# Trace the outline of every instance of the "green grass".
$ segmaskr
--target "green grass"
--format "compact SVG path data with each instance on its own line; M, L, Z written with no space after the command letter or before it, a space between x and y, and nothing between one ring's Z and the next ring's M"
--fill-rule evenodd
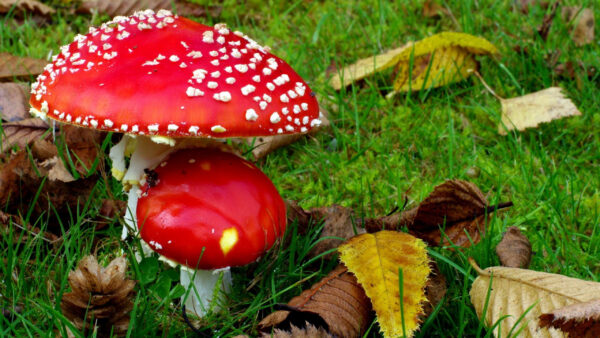
M249 1L246 7L230 0L225 0L220 18L197 18L204 23L224 22L273 48L273 52L289 62L312 86L324 110L329 111L332 127L259 160L258 166L274 181L284 198L298 200L304 208L329 205L335 203L354 208L359 216L378 217L409 200L407 207L414 207L441 182L454 178L470 180L488 193L491 204L511 200L516 205L490 222L488 232L479 244L462 252L431 248L449 285L444 304L417 337L485 336L467 294L475 274L470 268L466 257L473 257L483 268L499 264L494 249L506 226L518 225L531 240L534 252L531 269L600 281L600 113L600 77L569 79L557 77L547 65L547 54L560 50L559 62L580 61L588 67L600 67L600 50L597 43L577 48L569 37L568 24L557 17L545 42L534 35L546 12L536 7L524 16L509 1L447 2L453 18L429 19L421 17L421 4L385 1ZM380 74L335 93L321 76L332 65L345 65L360 59L442 31L461 31L485 37L501 50L498 56L480 58L482 76L500 96L508 98L554 86L561 86L582 112L583 116L555 121L524 132L499 136L500 104L475 77L445 87L384 99L392 84L388 74ZM64 332L67 323L60 313L60 296L68 291L67 276L80 258L96 251L105 264L121 250L130 253L136 243L119 241L119 221L96 233L92 220L97 216L100 200L111 193L121 197L119 183L100 180L84 209L72 211L71 217L62 218L63 242L53 246L36 237L23 242L9 236L0 239L0 308L23 305L25 310L12 320L0 317L0 336L53 336ZM314 231L306 236L298 236L292 223L288 235L291 246L274 250L250 267L234 269L235 286L228 299L229 311L207 317L202 323L210 335L229 336L245 333L255 335L257 322L272 310L273 304L286 302L320 279L336 265L335 261L308 260L307 254L319 234ZM130 255L130 276L139 281L130 332L134 336L194 336L177 311L165 299L172 292L180 292L169 283L178 279L176 271L151 259L138 264ZM22 25L10 17L0 18L0 50L24 56L43 58L91 25L98 25L107 17L72 14L62 9L44 26L27 17ZM600 18L600 8L591 0L576 3L593 8L596 18ZM44 229L45 218L28 220L33 224ZM515 45L527 46L527 54L513 51ZM481 172L476 178L468 175L475 167ZM369 335L377 336L376 325Z

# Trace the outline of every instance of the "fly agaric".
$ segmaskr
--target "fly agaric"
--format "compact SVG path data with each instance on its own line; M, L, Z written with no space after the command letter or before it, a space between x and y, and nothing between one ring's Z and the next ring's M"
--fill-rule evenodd
M128 205L130 211L125 219L128 228L135 229L133 222L139 191L139 182L145 169L153 167L176 148L204 145L209 138L248 137L298 133L305 133L321 124L319 108L313 93L305 82L288 64L242 33L228 29L224 23L209 27L175 15L166 10L157 11L145 10L128 17L119 16L84 35L77 35L72 43L62 47L61 51L45 69L32 86L31 112L44 119L51 118L64 123L127 134L110 151L113 176L124 181L126 189L131 186ZM125 154L132 154L126 169Z
M222 281L231 284L229 267L245 265L255 261L283 235L286 225L286 209L283 200L270 180L253 164L231 153L209 148L198 148L174 151L152 172L153 179L142 186L143 195L138 199L137 218L141 238L164 259L181 265L181 281L187 289L192 278L194 285L185 303L186 307L200 316L204 315L217 295L212 294L220 277L211 270L218 269L224 273ZM226 290L229 285L223 285Z

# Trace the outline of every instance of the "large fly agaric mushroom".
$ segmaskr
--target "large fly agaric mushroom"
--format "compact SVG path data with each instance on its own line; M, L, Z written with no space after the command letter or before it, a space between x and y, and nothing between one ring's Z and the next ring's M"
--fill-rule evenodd
M286 225L286 213L285 204L271 181L253 164L231 153L209 148L180 150L172 153L152 172L153 179L142 186L143 195L138 199L137 218L141 238L164 259L181 265L181 281L186 289L191 280L193 286L185 304L188 309L201 316L207 312L216 296L213 292L222 287L226 290L231 282L229 267L245 265L255 261L283 235ZM219 280L224 282L224 286L215 287ZM213 269L220 269L223 275L216 274Z
M209 27L175 15L165 10L158 11L146 10L127 17L119 16L97 28L91 27L87 35L77 35L72 43L63 47L32 86L31 110L34 115L80 126L125 133L124 139L111 149L110 154L113 164L113 175L124 182L126 187L133 186L129 194L130 213L125 219L129 229L136 229L133 221L139 190L138 186L145 169L153 167L176 148L198 146L198 142L190 142L189 138L197 139L264 136L307 132L321 123L318 104L310 88L288 64L242 33L230 31L223 23ZM131 153L131 158L126 169L125 153Z

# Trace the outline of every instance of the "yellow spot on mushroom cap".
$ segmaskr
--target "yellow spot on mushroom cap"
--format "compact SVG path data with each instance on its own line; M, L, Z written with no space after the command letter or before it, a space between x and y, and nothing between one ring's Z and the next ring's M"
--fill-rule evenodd
M222 234L221 238L219 242L221 249L224 255L227 255L230 250L234 247L238 240L238 233L237 229L232 227L232 228L225 229Z

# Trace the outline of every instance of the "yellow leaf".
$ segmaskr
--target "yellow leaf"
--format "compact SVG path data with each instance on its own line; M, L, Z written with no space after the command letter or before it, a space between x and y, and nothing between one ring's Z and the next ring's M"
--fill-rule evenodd
M353 64L342 69L339 73L334 75L330 80L330 85L336 90L343 88L354 82L376 73L392 67L399 61L398 57L404 50L413 44L408 44L389 51L383 54L368 57L360 60Z
M581 113L571 101L563 95L560 87L552 87L533 93L524 96L501 100L502 110L501 124L498 129L500 134L506 135L508 131L516 129L521 131L531 127L535 127L541 123L548 122L565 117L581 115Z
M411 48L407 48L397 56L398 62L396 66L397 74L394 83L394 91L399 92L427 88L438 87L461 80L469 76L472 71L477 69L477 63L473 55L480 54L490 54L497 53L496 47L488 41L482 38L463 33L449 32L444 32L424 39L415 43Z
M395 337L403 335L402 317L404 317L404 326L406 337L410 337L419 326L419 316L422 312L422 303L426 301L424 290L430 270L425 243L409 234L392 231L382 231L372 234L363 234L350 239L339 247L340 259L356 277L365 290L366 295L370 298L382 331L386 337ZM404 312L402 316L400 298L399 275L400 268L403 273L403 295L402 304Z
M477 267L479 275L474 282L470 292L471 300L480 319L485 321L486 325L491 326L501 319L500 325L493 330L496 337L507 337L510 331L514 337L521 330L519 337L563 337L562 333L555 329L540 328L538 319L540 315L571 304L589 301L599 297L600 291L600 283L572 278L566 276L516 268L492 267L482 270ZM485 309L485 318L481 319Z

